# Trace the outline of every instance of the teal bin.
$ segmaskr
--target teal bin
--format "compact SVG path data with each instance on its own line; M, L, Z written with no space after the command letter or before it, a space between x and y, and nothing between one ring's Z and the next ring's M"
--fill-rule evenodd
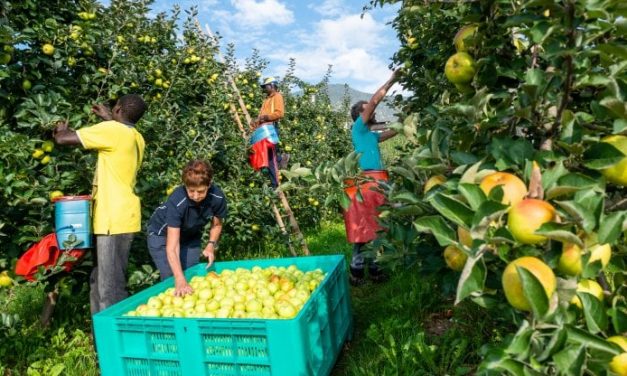
M170 278L136 294L94 315L93 322L100 368L102 376L300 376L329 375L339 355L345 341L352 338L353 325L345 260L343 255L331 255L290 258L217 262L208 271L202 263L184 271L187 278L225 269L296 265L300 270L307 271L319 268L326 272L326 276L296 317L288 320L274 319L242 319L131 317L122 315L148 299L174 286L174 279Z
M59 247L61 249L77 249L92 248L91 211L91 196L65 196L56 199L54 203L55 207L55 230Z

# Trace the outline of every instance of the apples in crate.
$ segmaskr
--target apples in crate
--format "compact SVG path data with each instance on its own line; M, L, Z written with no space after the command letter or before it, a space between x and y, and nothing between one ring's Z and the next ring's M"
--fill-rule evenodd
M170 288L139 305L133 310L127 312L124 316L161 317L227 318L289 319L295 317L309 299L310 295L322 281L326 274L320 269L304 272L293 265L287 267L273 267L263 268L256 266L251 269L239 268L234 270L226 269L218 273L213 271L204 276L193 276L189 282L194 292L182 297L174 296L174 288Z

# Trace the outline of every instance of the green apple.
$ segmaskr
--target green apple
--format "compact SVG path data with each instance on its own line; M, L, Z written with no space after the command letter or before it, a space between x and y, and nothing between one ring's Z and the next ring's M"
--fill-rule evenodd
M477 25L466 25L459 30L456 34L454 38L454 44L457 52L465 52L473 49L477 45L475 40L477 33Z
M467 52L459 52L448 58L445 67L445 74L448 80L454 84L467 84L471 82L476 72L475 61Z

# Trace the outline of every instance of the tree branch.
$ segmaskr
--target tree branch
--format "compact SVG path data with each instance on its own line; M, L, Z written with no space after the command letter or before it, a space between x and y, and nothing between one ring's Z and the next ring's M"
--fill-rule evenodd
M563 94L560 105L558 108L556 117L552 127L551 128L548 133L548 137L552 137L556 129L560 126L563 113L567 106L570 100L570 94L572 89L573 79L573 54L568 54L565 59L566 71L566 78L564 83ZM567 20L569 29L568 36L568 47L573 48L575 44L575 31L574 24L575 8L570 0L566 5Z

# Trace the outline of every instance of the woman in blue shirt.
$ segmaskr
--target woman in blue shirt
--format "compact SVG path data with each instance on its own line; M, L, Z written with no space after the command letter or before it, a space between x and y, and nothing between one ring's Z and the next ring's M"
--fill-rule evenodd
M174 275L175 281L175 295L179 296L191 293L192 289L186 281L183 271L199 262L202 232L210 221L209 240L202 253L208 260L209 267L215 259L215 253L222 228L223 221L227 213L227 203L224 194L218 186L212 183L213 171L210 165L206 161L198 160L191 160L183 170L182 177L183 185L176 188L170 195L165 203L156 208L148 223L148 232L147 243L152 258L160 272L162 280Z
M396 81L400 71L396 70L387 82L382 85L373 95L369 101L360 101L354 104L351 109L351 115L354 122L351 131L352 140L355 151L359 154L359 166L363 170L362 175L377 178L387 175L384 168L379 147L379 143L384 141L396 135L396 131L390 130L379 132L372 131L370 127L376 123L375 110L386 94ZM377 220L378 214L377 208L385 202L385 196L376 189L376 182L361 184L360 189L362 196L362 201L352 198L350 206L344 215L348 241L353 244L353 254L350 267L351 273L351 282L357 285L363 283L365 259L361 249L366 243L376 238L376 232L380 230ZM369 273L372 280L377 281L385 279L375 262L369 265Z

